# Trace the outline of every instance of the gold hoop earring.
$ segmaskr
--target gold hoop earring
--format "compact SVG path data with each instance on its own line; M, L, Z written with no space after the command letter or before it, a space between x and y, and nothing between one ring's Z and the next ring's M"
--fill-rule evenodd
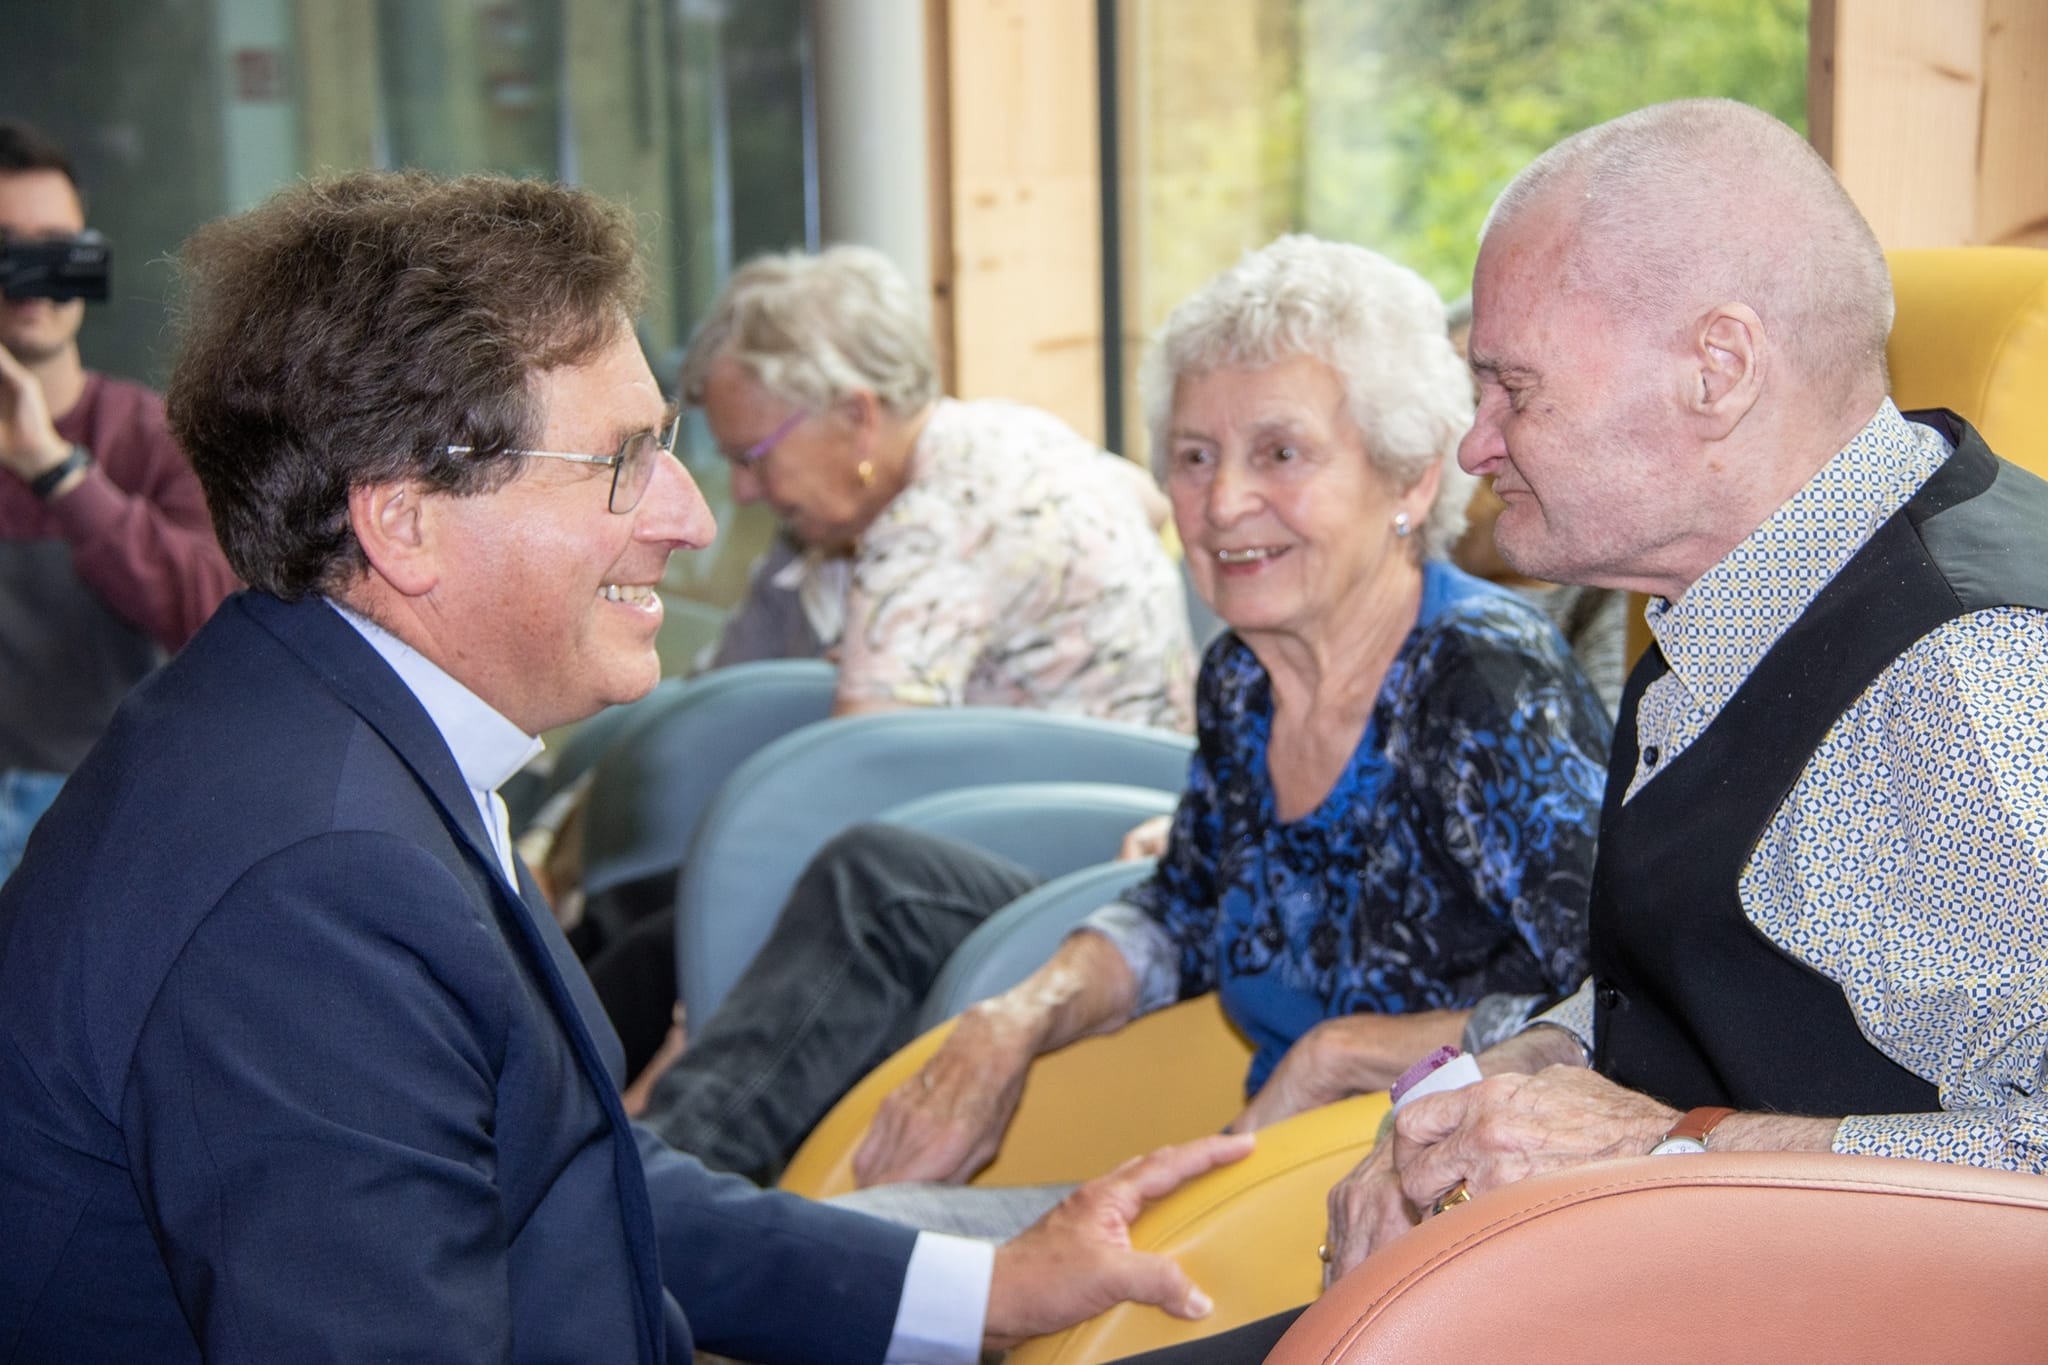
M875 470L872 460L861 460L855 470L857 482L861 488L865 489L873 486L875 479Z

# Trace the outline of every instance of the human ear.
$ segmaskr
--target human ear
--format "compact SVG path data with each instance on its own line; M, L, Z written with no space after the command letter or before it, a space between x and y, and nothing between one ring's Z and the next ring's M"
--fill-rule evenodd
M863 443L863 449L873 440L880 426L881 407L877 394L865 389L857 389L835 403L835 409L857 441Z
M1707 311L1697 324L1687 406L1709 439L1719 439L1731 433L1761 397L1768 353L1767 340L1761 318L1746 304L1724 304Z
M373 572L405 596L422 596L437 585L440 573L433 554L432 513L424 487L408 480L353 487L348 496L350 526Z
M1424 525L1437 498L1442 478L1442 465L1433 460L1420 477L1401 494L1397 501L1397 510L1407 514L1410 525L1419 530Z

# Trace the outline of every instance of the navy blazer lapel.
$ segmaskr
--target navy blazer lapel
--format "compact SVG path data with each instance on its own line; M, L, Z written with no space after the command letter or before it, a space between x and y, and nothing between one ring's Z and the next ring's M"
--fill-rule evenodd
M552 916L522 866L517 888L508 888L476 804L447 743L418 700L371 645L325 601L311 598L292 604L258 592L244 592L234 600L385 739L430 796L448 826L490 873L490 885L505 899L530 961L548 990L559 1019L612 1122L616 1175L629 1245L638 1269L643 1358L657 1362L665 1357L664 1295L660 1280L658 1248L636 1137L620 1103L617 1078L592 1033L594 993L581 981L586 1002L568 984L566 970L558 963L550 939L561 940Z
M234 599L265 629L290 650L347 705L382 736L440 808L444 821L486 866L496 870L497 860L477 806L445 740L417 699L370 644L324 600L311 598L291 604L258 592L245 592Z

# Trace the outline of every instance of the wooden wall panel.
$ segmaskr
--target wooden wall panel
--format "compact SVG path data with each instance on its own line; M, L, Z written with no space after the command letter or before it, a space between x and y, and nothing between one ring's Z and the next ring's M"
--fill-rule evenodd
M1094 440L1103 438L1102 316L1095 12L1094 0L939 0L946 68L941 74L946 146L934 148L935 192L946 204L935 216L948 235L934 240L935 277L951 285L936 301L950 305L953 391L961 397L999 396L1029 402L1053 411Z
M1831 162L1887 248L1993 243L2048 245L2048 152L2043 152L2040 130L2048 120L2048 5L2041 0L1816 0L1812 7L1808 120L1814 143Z
M1980 150L1979 233L1983 241L2048 248L2048 105L2048 4L2041 0L1988 0L1984 65L1986 94Z

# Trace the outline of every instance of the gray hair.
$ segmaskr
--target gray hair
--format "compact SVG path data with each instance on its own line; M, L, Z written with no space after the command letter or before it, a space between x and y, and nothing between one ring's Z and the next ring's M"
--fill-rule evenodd
M924 308L906 280L885 255L869 248L844 244L814 255L798 252L760 256L739 267L691 340L680 372L684 402L701 406L708 371L717 359L732 359L766 390L794 406L821 411L863 389L874 393L884 408L904 417L919 412L940 396L937 368Z
M1480 234L1552 206L1571 215L1560 227L1574 234L1561 285L1606 300L1622 319L1660 342L1717 303L1739 302L1754 308L1791 363L1827 393L1845 392L1882 373L1894 308L1889 273L1878 240L1830 168L1800 135L1762 110L1726 99L1690 99L1651 106L1573 135L1538 157L1501 193Z
M1440 491L1418 536L1424 557L1443 558L1463 531L1473 481L1456 463L1456 450L1473 417L1472 381L1448 339L1443 302L1418 274L1362 247L1298 234L1284 236L1244 257L1176 307L1152 342L1140 377L1155 472L1164 480L1169 452L1167 433L1175 387L1181 380L1223 369L1260 369L1300 355L1320 360L1337 375L1374 467L1397 489L1411 488L1434 465L1443 469Z

